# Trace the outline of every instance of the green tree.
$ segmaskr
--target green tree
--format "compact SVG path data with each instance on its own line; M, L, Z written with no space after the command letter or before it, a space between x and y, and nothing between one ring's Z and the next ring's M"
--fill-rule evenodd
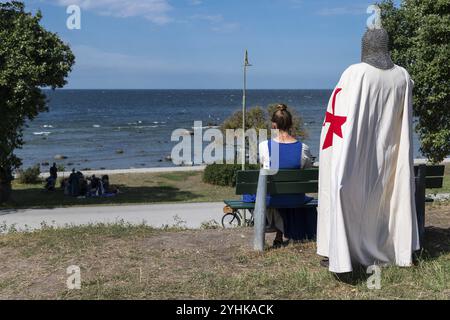
M57 35L46 30L40 25L42 16L39 11L35 16L25 11L25 5L17 0L0 4L0 139L0 202L4 202L9 198L14 171L21 166L21 160L14 154L14 150L23 146L23 129L27 121L31 121L41 112L47 111L47 100L40 88L47 87L54 89L66 85L65 79L71 70L75 59L68 45L64 44Z
M260 107L256 107L249 109L246 113L246 130L254 128L258 130L263 129L269 130L268 134L270 137L271 121L271 117L276 110L277 104L272 104L268 106L266 111ZM309 136L304 126L303 118L294 110L290 108L289 109L293 117L293 126L291 134L300 138L305 139ZM238 111L225 120L221 127L222 131L224 131L227 129L238 129L242 128L242 111Z
M384 0L379 4L382 11L383 26L389 32L391 40L390 44L394 61L408 70L415 82L414 93L414 111L419 120L416 128L421 141L421 151L431 162L440 162L450 154L450 24L450 0L403 0L400 6L396 7L392 0Z

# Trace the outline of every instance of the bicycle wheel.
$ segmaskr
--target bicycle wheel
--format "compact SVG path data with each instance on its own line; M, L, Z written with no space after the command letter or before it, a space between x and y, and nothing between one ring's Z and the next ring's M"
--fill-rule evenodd
M231 228L235 228L241 226L241 221L237 214L231 213L227 213L229 214L224 215L222 219L222 224L223 228L227 229Z
M247 220L246 223L248 227L254 227L254 210L249 210L250 214L250 219Z

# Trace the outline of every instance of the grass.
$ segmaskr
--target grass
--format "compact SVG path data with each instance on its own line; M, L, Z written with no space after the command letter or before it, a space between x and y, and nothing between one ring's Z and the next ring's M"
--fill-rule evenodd
M118 186L123 193L116 197L110 198L102 198L80 199L64 196L61 190L54 192L45 192L43 189L43 184L33 185L23 185L14 180L13 187L12 201L0 206L0 208L47 208L73 206L96 205L115 205L138 204L182 202L219 202L225 199L237 199L234 188L215 186L202 182L202 172L174 172L172 173L122 174L111 175L110 180L113 185ZM444 180L444 185L442 189L431 189L426 191L429 193L450 193L450 164L446 168L446 174Z
M111 183L119 188L122 193L115 197L109 198L95 198L79 199L63 195L61 188L54 192L44 192L43 184L33 185L23 185L14 180L12 199L0 208L41 208L92 205L115 205L160 203L183 202L219 202L226 198L231 199L236 198L233 188L214 186L202 182L202 172L174 172L175 173L118 174L109 176Z
M121 223L116 225L94 225L61 229L45 227L41 231L0 235L0 299L211 299L450 299L450 229L436 227L427 229L427 248L418 259L416 266L409 268L387 267L382 269L381 290L370 290L367 286L368 275L362 269L338 278L319 266L319 259L315 254L315 243L307 243L292 245L279 250L268 250L263 255L251 251L252 229L223 230L215 229L188 231L179 228L158 230L145 226L132 226ZM66 268L74 264L81 268L82 290L68 290L66 286Z

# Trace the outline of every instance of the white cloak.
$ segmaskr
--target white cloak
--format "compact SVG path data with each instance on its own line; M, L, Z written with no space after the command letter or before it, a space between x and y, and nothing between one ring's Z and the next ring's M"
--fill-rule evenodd
M412 263L412 252L419 249L419 239L414 194L415 190L413 164L412 128L413 123L412 106L412 95L413 83L407 71L398 65L389 70L381 70L364 63L360 63L349 67L343 74L330 100L321 138L317 245L319 255L329 258L331 272L339 273L352 272L352 263L358 263L366 266L392 264L409 267Z

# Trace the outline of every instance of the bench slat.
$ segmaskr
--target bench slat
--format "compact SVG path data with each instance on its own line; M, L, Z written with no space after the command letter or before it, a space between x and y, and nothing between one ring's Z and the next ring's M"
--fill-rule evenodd
M442 188L443 186L443 178L441 177L427 177L426 180L426 184L425 182L426 188L431 189L435 189Z
M445 172L445 166L441 165L433 165L429 166L426 166L426 176L429 177L443 177ZM414 169L415 176L419 175L418 174L418 172L419 166L415 166Z
M317 181L319 176L319 172L318 168L311 168L313 169L297 170L280 170L276 175L267 177L269 182L300 182ZM252 170L250 171L239 171L237 174L237 183L258 183L259 171Z
M230 200L225 200L224 202L233 209L238 210L239 210L248 209L246 210L254 209L255 205L255 203L246 203L242 201ZM306 208L317 207L318 205L318 200L315 199L302 206L299 208Z
M267 186L267 190L268 194L287 194L310 193L318 193L318 181L310 181L308 182L269 182ZM256 194L257 190L257 183L239 183L236 187L236 195L252 194Z
M233 209L248 209L246 210L254 209L254 203L247 203L242 201L234 200L225 200L224 203Z

